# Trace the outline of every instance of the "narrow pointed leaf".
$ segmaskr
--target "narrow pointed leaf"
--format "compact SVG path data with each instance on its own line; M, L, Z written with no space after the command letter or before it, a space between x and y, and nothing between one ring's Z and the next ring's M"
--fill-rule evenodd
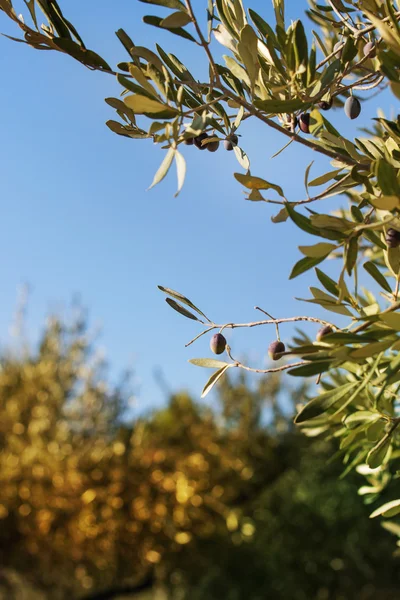
M210 377L202 391L201 398L204 398L211 390L217 382L224 374L226 371L230 366L231 365L227 365L214 372L212 376Z
M391 517L399 513L400 511L400 498L386 503L381 506L371 513L370 518L374 518L378 516Z
M382 288L391 294L392 290L391 287L384 276L378 268L373 262L367 261L363 266L365 270L369 273Z
M289 370L288 374L293 376L306 377L317 375L325 372L330 369L331 365L331 361L322 361L320 362L316 362L309 364L303 365Z
M219 369L226 366L229 366L230 363L227 363L224 361L208 358L193 358L195 359L190 359L188 362L196 366L208 368L217 368Z
M175 196L176 198L179 194L183 186L185 178L186 172L186 162L184 157L179 151L175 151L175 160L177 172L178 188L176 194L175 192Z
M190 23L191 19L189 15L185 12L181 11L178 11L171 14L165 18L161 22L161 26L167 29L183 27Z
M349 383L324 393L310 400L301 410L296 417L294 421L297 424L307 421L324 413L332 406L341 399L345 397L358 383Z
M156 185L164 179L168 172L171 166L175 153L175 149L171 147L168 151L161 164L155 175L151 185L148 189L150 189Z
M305 272L312 268L324 260L325 256L319 257L310 257L306 256L298 261L294 266L290 275L288 279L292 279Z
M210 319L197 307L186 297L184 296L180 293L169 288L168 288L158 285L158 289L169 296L171 296L183 304L187 305L191 308L196 312L202 316L208 321L210 322Z
M196 316L178 303L174 300L170 298L166 298L166 302L176 311L186 317L193 320L200 321Z

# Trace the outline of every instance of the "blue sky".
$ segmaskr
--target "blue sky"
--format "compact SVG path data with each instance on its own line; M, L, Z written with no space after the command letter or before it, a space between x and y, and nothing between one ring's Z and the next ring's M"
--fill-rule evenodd
M183 292L217 322L251 321L259 318L253 307L258 304L277 317L322 313L310 306L295 301L294 296L307 297L313 274L288 282L291 265L301 257L297 245L310 241L290 223L275 225L269 220L274 211L270 205L245 202L241 188L231 174L242 171L232 154L221 150L214 154L187 147L188 176L180 197L174 198L176 182L174 170L158 187L146 192L164 152L149 141L130 140L113 135L103 123L115 115L103 98L120 94L120 88L111 76L92 72L67 57L50 52L39 52L1 37L0 155L1 159L0 195L2 204L0 227L1 270L0 327L2 345L7 344L19 286L28 282L32 288L28 306L28 335L35 340L49 311L65 311L72 298L78 294L89 311L91 326L102 326L101 343L111 364L111 378L128 366L136 371L138 398L136 411L161 404L165 397L152 376L155 368L161 368L171 389L188 388L197 398L209 372L187 364L190 357L210 355L207 337L185 350L184 344L199 331L197 325L170 310L157 288L157 283ZM87 44L114 65L127 58L114 32L123 26L137 44L152 47L156 41L179 56L201 77L206 65L199 47L141 23L143 14L161 14L157 8L130 0L103 2L70 0L61 4L67 17L73 22ZM314 159L314 176L330 169L329 161L295 144L277 158L269 159L285 142L279 134L254 122L242 127L242 145L252 160L252 173L282 185L289 200L304 199L303 173L307 164ZM268 343L274 338L274 328L257 328L228 335L236 356L246 354L254 366L263 366ZM351 136L356 127L339 112L329 115L346 136ZM288 21L300 16L308 3L295 0L287 2ZM270 20L270 3L254 0L250 5ZM377 114L375 101L363 105L363 121ZM0 16L0 31L16 35L6 18ZM382 95L380 104L389 115L394 100ZM282 338L288 341L294 330L289 326L282 330ZM203 8L206 0L195 0L194 7Z

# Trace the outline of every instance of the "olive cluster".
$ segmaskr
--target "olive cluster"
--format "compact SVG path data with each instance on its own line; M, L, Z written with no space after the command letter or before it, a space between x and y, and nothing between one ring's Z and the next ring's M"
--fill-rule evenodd
M351 95L346 101L344 105L344 111L347 117L352 120L357 118L361 112L361 103L357 98ZM303 133L310 134L310 117L309 113L302 113L299 118L295 117L292 123L294 129L298 124L300 129ZM367 42L363 48L363 55L369 58L374 58L376 55L376 45L372 42ZM317 104L318 108L325 111L331 109L333 102L332 97L328 100L323 100ZM334 49L339 59L341 55L343 46L342 42L337 42L334 47Z
M270 359L275 361L280 359L282 357L286 350L285 344L281 340L276 340L271 342L268 348L268 355ZM218 333L213 335L210 341L210 348L213 353L218 355L223 353L226 349L227 343L226 338L220 333ZM323 327L317 332L316 341L320 341L326 336L334 332L331 326L328 325ZM398 231L399 237L398 245L400 243L400 234Z
M215 140L205 143L207 139L209 139L214 136L211 136L205 132L204 132L195 137L185 139L184 142L187 145L193 145L200 150L207 150L211 152L216 152L218 149L220 144L219 140ZM228 135L224 141L224 149L231 152L238 143L238 135L231 133L233 134Z

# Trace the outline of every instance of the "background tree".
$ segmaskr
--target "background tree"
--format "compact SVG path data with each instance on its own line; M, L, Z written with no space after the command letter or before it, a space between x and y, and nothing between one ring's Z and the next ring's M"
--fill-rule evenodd
M377 523L367 520L369 509L356 498L359 474L338 481L339 461L326 465L334 444L308 438L298 432L282 409L282 397L288 405L306 392L301 384L290 390L279 375L261 379L252 388L243 373L237 378L227 377L217 388L217 402L212 411L183 393L172 394L165 408L131 420L125 410L131 393L127 380L114 388L107 383L105 366L95 360L96 352L82 318L69 323L55 317L48 322L38 347L22 352L1 352L0 391L1 448L0 455L0 562L2 570L0 589L8 600L25 589L29 598L111 598L124 591L160 586L169 598L293 598L396 599L400 576L397 563L392 557L392 541ZM25 583L34 584L37 596Z

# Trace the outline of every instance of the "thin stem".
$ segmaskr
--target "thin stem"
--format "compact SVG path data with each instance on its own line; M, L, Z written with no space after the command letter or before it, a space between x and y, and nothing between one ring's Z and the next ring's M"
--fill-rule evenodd
M191 341L184 345L187 347L189 346L199 339L199 338L208 333L212 330L215 329L215 326L212 326L204 330L199 334L192 339Z
M376 321L366 321L357 327L351 332L354 333L358 333L367 329L370 325L374 323ZM379 314L382 314L380 315L389 313L395 311L400 308L400 301L397 301Z
M257 306L254 308L262 312L272 319L276 321L276 319L274 319L274 317L264 310ZM279 342L280 340L279 326L278 323L275 323L277 339Z
M282 323L305 321L320 324L324 326L328 326L335 330L340 331L340 328L331 323L324 320L313 317L303 316L298 316L296 317L291 317L278 319L274 319L245 323L234 323L218 324L212 323L204 330L187 343L186 342L185 347L188 347L204 335L215 329L219 329L221 333L224 329L249 328L272 324L276 326ZM255 309L268 314L261 308L256 306Z
M356 41L359 37L363 37L366 33L368 33L372 31L377 28L376 27L375 25L370 25L361 30L358 31L355 35ZM386 17L381 20L382 24L388 22L392 19L390 17ZM394 12L394 16L398 21L400 18L400 11L395 13Z
M344 25L347 28L354 34L358 34L358 29L354 27L348 22L348 18L344 17L341 13L336 7L333 1L332 0L328 0L329 3L331 7L340 20Z
M220 80L216 65L213 57L211 52L209 48L209 44L205 38L199 25L194 13L192 6L191 0L185 0L185 4L189 15L195 28L200 41L201 46L203 47L208 57L213 73L215 80L218 85L220 84Z
M213 324L210 329L216 328L220 329L221 327L229 329L242 328L250 328L260 326L273 324L274 325L283 323L304 321L316 323L321 324L324 326L329 326L337 330L340 329L331 323L324 320L313 317L303 316L295 316L297 317L292 317L277 319L272 319L260 321L245 323L228 323L223 325Z
M369 73L356 81L348 85L340 87L336 93L333 96L342 94L344 92L351 89L360 89L365 90L372 89L381 83L384 78L384 76L377 75L373 73ZM378 78L369 85L364 86L360 85L362 83L369 80L369 79L374 76Z
M297 206L298 205L307 204L324 198L339 187L347 180L351 177L351 173L347 173L341 180L336 182L330 186L325 190L319 194L313 197L293 203L293 204Z
M232 357L231 350L227 344L226 350L229 357L234 363L235 367L243 369L247 371L263 374L279 372L287 370L296 367L308 364L310 363L307 361L302 361L294 363L282 365L283 366L273 368L265 369L256 369L245 365L239 361Z

